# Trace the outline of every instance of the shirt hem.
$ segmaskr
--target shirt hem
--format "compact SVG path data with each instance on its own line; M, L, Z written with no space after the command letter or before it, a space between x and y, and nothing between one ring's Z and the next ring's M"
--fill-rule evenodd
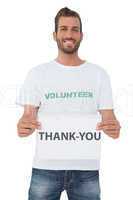
M55 159L51 160L43 160L45 159L39 160L35 160L34 158L32 165L33 168L45 169L60 170L99 170L100 168L100 160L92 159L85 159L69 160L59 160Z

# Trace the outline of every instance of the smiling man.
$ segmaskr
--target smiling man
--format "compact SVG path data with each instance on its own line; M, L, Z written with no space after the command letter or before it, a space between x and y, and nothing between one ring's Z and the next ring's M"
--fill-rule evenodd
M55 20L55 29L53 36L58 48L58 54L57 58L47 63L41 64L31 69L28 74L21 89L18 97L16 103L20 105L24 106L24 112L17 124L17 132L20 137L25 137L30 135L37 129L45 129L36 134L37 141L36 146L36 150L34 158L28 200L59 200L63 190L66 190L70 200L100 200L99 167L100 158L99 158L101 133L98 133L99 137L93 140L93 132L87 132L94 122L96 131L104 131L103 133L114 139L119 137L121 127L114 113L111 86L109 76L103 68L97 65L81 59L78 55L78 49L83 38L82 25L80 15L76 12L66 7L58 11ZM57 143L55 140L46 140L46 132L50 138L55 129L59 139L61 136L61 130L64 132L71 130L75 137L73 142L70 140L62 144L60 139ZM86 140L78 140L75 134L76 130L87 135ZM98 124L95 118L98 114L101 116L101 120ZM96 136L96 132L94 134Z

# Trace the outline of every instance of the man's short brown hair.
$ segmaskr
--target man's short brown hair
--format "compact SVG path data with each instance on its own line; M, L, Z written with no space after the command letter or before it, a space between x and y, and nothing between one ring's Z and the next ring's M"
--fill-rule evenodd
M60 9L57 14L55 18L55 31L57 34L58 28L59 18L62 17L77 17L79 19L80 23L80 32L82 32L82 24L81 19L79 14L73 10L70 9L66 7L65 7L61 9Z

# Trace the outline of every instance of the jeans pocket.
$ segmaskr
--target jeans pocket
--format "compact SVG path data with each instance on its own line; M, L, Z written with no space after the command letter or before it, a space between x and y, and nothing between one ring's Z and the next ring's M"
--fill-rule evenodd
M37 178L36 179L48 180L51 181L49 180L54 181L58 181L59 180L57 171L55 170L44 169L32 168L32 175L33 179Z
M92 181L100 179L99 178L99 171L97 170L86 170L84 171L79 171L77 174L77 176L80 182L87 181Z

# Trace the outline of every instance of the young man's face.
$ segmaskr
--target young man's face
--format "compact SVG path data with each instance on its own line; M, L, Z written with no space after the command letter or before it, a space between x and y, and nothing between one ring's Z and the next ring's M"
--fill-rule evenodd
M78 18L76 17L60 17L59 20L57 34L55 31L54 34L54 39L56 40L59 50L63 51L64 53L71 54L75 53L78 49L80 45L80 43L82 39L83 35L80 31L80 23Z

